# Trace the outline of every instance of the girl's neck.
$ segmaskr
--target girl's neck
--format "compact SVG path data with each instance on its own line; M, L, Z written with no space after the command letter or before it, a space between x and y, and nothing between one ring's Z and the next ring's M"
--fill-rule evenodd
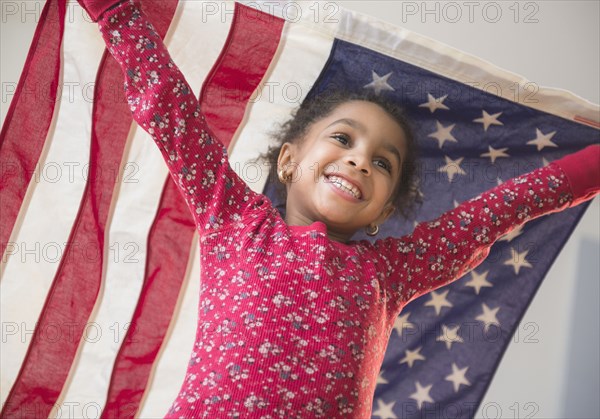
M289 226L309 226L317 222L322 223L325 227L326 233L328 237L331 241L340 242L338 243L346 244L351 240L352 234L348 235L348 233L338 233L332 230L325 222L318 220L302 219L295 217L286 216L285 222Z

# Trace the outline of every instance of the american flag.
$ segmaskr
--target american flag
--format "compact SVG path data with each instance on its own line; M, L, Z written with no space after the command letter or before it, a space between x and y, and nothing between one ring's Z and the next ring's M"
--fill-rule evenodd
M193 224L151 139L133 123L123 97L121 72L107 54L97 29L76 4L60 0L47 0L20 80L2 129L0 148L2 216L0 238L3 253L1 282L2 348L1 400L3 417L156 417L163 416L180 388L194 337L200 265ZM413 121L421 149L422 206L416 221L428 220L503 181L599 141L598 107L559 90L541 89L486 62L400 28L342 9L315 21L315 3L291 7L273 2L251 3L157 0L143 2L143 9L164 35L174 59L198 94L214 132L229 146L231 164L255 191L264 191L277 203L268 169L252 160L267 147L274 122L283 122L303 99L332 86L373 90L404 105ZM586 208L582 206L530 222L497 242L486 262L453 284L417 299L403 310L392 333L376 391L373 418L473 417L518 323L555 258ZM378 237L409 233L415 223L397 218L387 221Z

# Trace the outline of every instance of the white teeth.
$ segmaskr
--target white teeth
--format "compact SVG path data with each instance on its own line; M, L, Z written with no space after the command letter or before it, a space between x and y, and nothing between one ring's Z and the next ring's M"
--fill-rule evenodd
M344 179L336 176L329 176L328 178L331 183L337 187L352 194L355 198L359 199L361 198L361 194L359 190L353 185Z

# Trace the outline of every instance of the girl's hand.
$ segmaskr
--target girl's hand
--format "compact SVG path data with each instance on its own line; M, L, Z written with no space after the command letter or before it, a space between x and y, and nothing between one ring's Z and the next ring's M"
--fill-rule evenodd
M94 22L97 22L102 14L107 10L116 5L127 0L77 0L80 5L84 8Z

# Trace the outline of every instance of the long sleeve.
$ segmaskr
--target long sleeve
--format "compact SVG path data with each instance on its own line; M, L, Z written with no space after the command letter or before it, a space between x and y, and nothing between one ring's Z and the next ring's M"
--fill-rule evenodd
M106 1L104 5L113 7L103 12L101 8L96 9L101 32L110 52L122 68L125 78L125 88L127 100L135 120L152 138L158 146L168 166L169 171L184 197L200 231L213 231L241 219L241 215L257 196L230 167L225 147L209 130L196 97L180 71L172 60L160 37L137 6L130 0L114 6L113 1Z
M583 150L556 161L547 166L512 179L462 204L432 221L419 224L411 234L400 239L390 238L378 241L377 245L385 259L391 276L391 291L397 304L404 305L423 294L452 282L480 264L488 254L492 245L497 239L526 222L547 214L560 211L595 197L600 189L600 146L591 146Z

